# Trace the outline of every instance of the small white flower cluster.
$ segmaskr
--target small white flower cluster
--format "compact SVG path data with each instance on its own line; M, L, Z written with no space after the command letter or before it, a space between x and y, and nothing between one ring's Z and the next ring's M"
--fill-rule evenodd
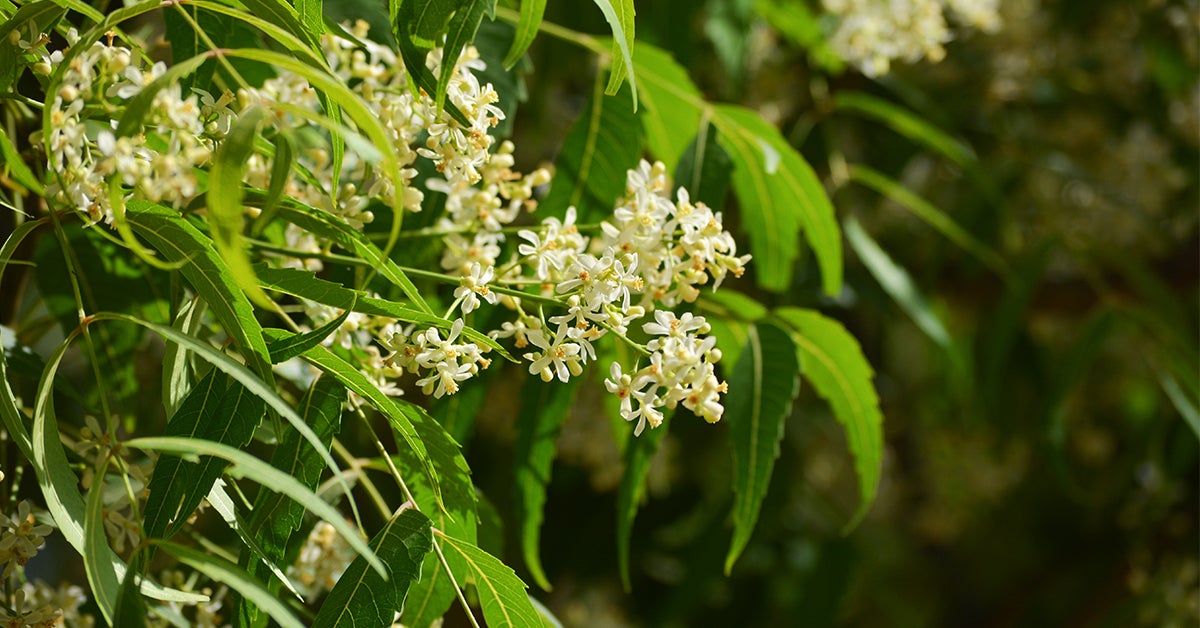
M700 338L697 334L708 333L710 329L704 318L687 313L677 318L670 310L655 311L655 321L644 324L643 331L657 336L646 345L652 352L648 365L632 374L625 374L618 362L610 364L610 377L604 381L606 388L620 399L621 416L628 421L637 421L634 433L639 436L648 422L652 429L661 424L663 417L660 407L675 408L682 400L683 406L710 423L719 422L724 410L718 395L728 391L727 384L715 378L714 365L721 359L721 351L715 347L715 337Z
M949 12L963 25L989 32L997 30L1000 24L996 0L822 0L826 10L838 17L838 26L831 39L831 46L843 59L859 68L867 76L876 77L887 73L895 60L913 63L925 58L936 63L945 57L944 44L953 38L944 13Z
M433 328L412 333L411 329L395 332L387 339L385 346L393 352L389 360L398 367L413 373L425 371L429 374L417 381L423 392L437 397L458 392L459 383L472 377L490 365L490 359L484 358L479 347L475 343L459 341L464 324L463 319L457 319L446 338L442 339L438 329Z
M642 161L637 169L628 171L626 193L618 202L611 219L600 224L602 237L590 239L579 232L574 208L568 208L565 219L547 218L539 230L520 230L519 258L504 267L503 281L540 283L543 293L565 298L568 312L548 319L525 312L518 298L505 302L519 313L516 321L506 322L492 336L513 339L517 348L533 347L522 356L529 360L529 371L547 381L556 378L564 382L581 373L583 366L597 358L593 343L612 330L624 336L633 322L653 311L657 322L643 325L645 333L666 335L647 344L651 363L632 376L622 374L620 365L613 364L608 389L622 398L621 416L637 423L636 433L640 434L647 422L654 428L662 422L661 407L673 408L679 403L711 422L719 420L723 411L717 395L726 389L715 377L714 364L721 358L713 340L696 336L709 330L703 318L686 314L678 320L673 313L655 309L697 300L699 287L712 281L714 289L729 272L740 276L751 256L737 256L734 238L722 227L721 216L702 203L691 204L687 190L680 188L671 201L671 185L664 164Z
M400 185L403 210L420 212L424 193L412 184L417 158L428 159L445 178L429 182L430 189L448 194L449 231L468 223L483 227L464 251L469 255L498 241L500 226L512 221L523 207L531 207L532 188L550 179L545 169L524 177L512 171L512 145L508 142L491 154L494 138L487 132L503 118L493 86L481 84L473 71L484 67L474 47L467 47L456 61L447 97L471 122L464 127L438 108L430 96L411 92L408 75L392 50L367 39L367 23L360 21L351 27L352 40L326 33L321 45L330 69L354 91L382 123L400 166L401 181L392 181L371 156L348 149L337 181L331 152L319 141L300 140L296 166L283 188L284 195L337 216L358 230L375 219L368 206L376 199L389 202ZM241 111L260 106L273 113L272 123L303 136L309 115L321 115L323 108L316 92L302 76L283 70L260 86L214 96L199 89L185 98L177 82L157 90L142 125L129 135L118 137L116 116L122 105L167 71L165 64L146 64L128 48L114 45L111 36L107 42L97 42L71 59L51 108L52 129L44 139L49 170L61 173L49 190L55 198L107 224L114 220L113 198L142 198L179 207L198 194L197 168L210 160L217 145L228 134ZM401 394L395 380L406 368L418 364L438 378L433 393L439 395L458 389L453 383L487 365L487 360L463 361L481 349L463 341L454 364L396 363L380 351L396 333L395 320L353 314L331 341L355 351L363 371L388 394ZM492 264L488 263L472 277L470 264L459 264L457 270L464 278L464 314L482 299L495 302L487 287ZM305 255L327 253L332 243L290 224L284 233L287 247ZM271 183L273 165L268 157L257 153L249 158L245 182L265 190ZM43 53L47 38L31 36L25 47L44 58L35 68L47 74L65 58L63 52ZM301 326L310 329L335 318L340 311L308 302ZM279 264L319 271L323 265L314 258L284 256ZM443 60L440 49L428 54L427 64L436 75ZM101 111L100 130L87 125ZM422 330L414 337L431 338L429 330ZM67 41L76 43L79 37L72 31Z
M207 113L195 94L184 98L177 83L167 85L155 94L142 126L134 134L117 137L117 120L107 120L107 127L91 133L86 124L85 107L113 112L167 71L161 62L146 67L130 49L110 43L96 42L71 60L50 106L50 126L44 139L49 170L60 175L47 189L49 194L87 214L95 221L111 223L114 217L109 186L123 184L132 188L138 197L179 206L197 193L196 167L210 160L215 137L206 133L206 121L220 116ZM33 67L46 74L63 61L63 51L54 51ZM68 41L76 44L79 35L73 30L68 33ZM125 197L125 192L117 189L116 194Z

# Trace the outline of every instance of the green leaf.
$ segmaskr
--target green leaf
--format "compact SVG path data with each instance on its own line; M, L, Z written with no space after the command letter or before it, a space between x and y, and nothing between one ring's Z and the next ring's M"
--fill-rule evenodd
M642 42L638 47L636 59L636 72L642 78L641 107L640 115L645 132L646 144L650 152L665 164L670 172L674 170L693 137L701 130L701 111L707 104L683 67L676 63L669 53Z
M711 328L709 335L717 339L717 346L723 353L720 363L724 373L733 372L740 359L743 348L748 338L748 324L741 320L718 317L707 317L707 321Z
M256 537L265 557L274 562L284 561L289 541L303 523L305 510L303 505L268 487L263 487L255 497L251 520L247 527L250 534ZM327 452L334 436L340 431L342 409L347 397L346 389L332 377L318 376L301 400L300 411L306 424L310 426ZM270 460L272 466L294 478L303 486L310 490L316 490L324 468L321 457L295 429L283 432ZM250 626L265 625L266 618L256 606L242 599L237 610L241 623ZM264 564L254 559L250 552L243 552L241 564L257 577L264 579L268 570ZM273 591L278 591L278 585L272 581L267 588Z
M44 187L29 168L4 129L0 129L0 170L0 177L8 177L37 196L45 196Z
M511 70L520 60L532 43L535 38L543 18L547 0L521 0L520 7L520 14L515 37L503 63L505 68Z
M864 517L874 498L879 481L883 450L883 421L878 398L872 384L873 372L858 343L841 324L814 311L790 307L776 309L773 313L793 329L792 339L798 351L803 375L821 397L829 402L839 422L843 424L859 478L860 506L845 529L850 530Z
M862 92L848 91L839 91L834 97L834 105L839 110L857 114L879 121L901 134L945 156L958 165L964 166L975 160L975 155L968 145L950 136L922 118L907 110L887 101Z
M261 17L270 15L249 9L250 11L207 0L191 0L185 5L177 5L182 8L200 8L213 13L233 18L247 27L243 30L253 33L260 33L267 36L313 68L323 67L325 62L319 47L308 41L303 29L298 33L281 26L275 21ZM241 72L249 67L265 68L266 75L258 77L264 79L269 77L270 68L265 61L257 60L251 62L238 59L229 60ZM245 39L233 37L230 47L247 48L242 43ZM259 70L255 74L262 75L265 71Z
M645 482L651 461L666 434L674 413L669 413L664 416L664 422L656 428L644 432L641 436L630 439L625 448L625 470L619 487L617 501L617 555L619 572L623 587L626 592L631 592L631 583L629 559L634 519L645 494Z
M585 110L575 122L567 136L555 165L555 172L550 191L539 205L553 215L562 216L568 206L576 206L580 223L596 222L611 215L615 201L625 192L627 169L636 168L641 155L641 134L636 114L629 107L629 90L623 90L611 97L605 97L600 93L598 81L593 96Z
M844 231L848 241L868 270L885 291L892 297L926 335L944 349L948 350L952 349L951 339L949 334L938 315L934 312L905 269L896 264L880 246L872 239L855 219L851 217L846 220Z
M886 196L907 209L956 244L1002 275L1006 275L1010 272L1007 264L999 254L963 229L942 211L898 182L860 163L850 166L850 179Z
M450 80L454 72L454 67L464 47L472 41L485 13L494 20L496 0L460 0L458 8L450 19L443 48L443 59L438 80L435 101L439 111L444 105Z
M24 64L15 61L24 54L10 36L13 31L20 33L22 39L28 38L30 27L38 33L51 32L51 26L67 12L55 2L43 0L23 5L9 18L0 23L0 58L6 61L0 65L0 93L9 91L18 78L18 71L24 68Z
M526 565L536 584L544 590L549 591L553 588L544 573L539 550L540 534L547 488L551 480L553 462L556 455L557 436L574 402L579 378L571 378L565 385L559 382L547 383L535 376L528 376L521 395L521 409L517 421L517 440L514 455L517 516L520 525L522 550Z
M521 628L541 625L540 617L529 601L525 585L510 568L494 557L469 542L438 534L443 552L461 557L472 576L477 590L487 625L491 628Z
M225 261L234 279L250 300L259 306L270 309L272 304L256 281L241 233L245 224L242 183L248 161L253 156L259 126L266 113L261 107L250 107L248 111L242 111L227 137L217 147L213 159L210 174L210 187L206 196L209 212L209 224L215 247Z
M146 607L145 602L139 590L139 584L142 580L141 574L143 570L143 550L135 550L131 566L121 582L111 625L132 628L146 628Z
M237 361L206 343L186 335L171 327L153 323L137 318L117 313L101 312L92 316L95 321L114 320L139 325L157 333L165 339L186 345L188 349L221 371L229 375L256 397L265 401L267 405L285 419L319 452L328 468L334 475L345 494L349 495L350 489L337 464L314 432L291 406L281 398L272 386L265 383Z
M682 156L675 170L675 185L687 188L692 203L703 202L715 211L721 211L724 206L731 178L732 162L728 154L718 143L719 135L717 128L706 121L703 128L698 132Z
M268 586L273 589L277 584L281 584L299 600L303 601L303 597L292 585L285 574L266 553L253 535L249 532L248 527L238 513L233 500L225 490L225 483L220 480L215 482L207 496L207 501L225 522L237 535L239 539L255 558L255 562L265 567L268 572L275 576L275 580L268 580Z
M821 183L811 168L777 130L754 111L739 106L715 105L713 112L713 122L721 132L721 139L735 166L733 181L745 227L749 233L759 285L769 291L782 292L791 285L792 266L799 256L798 237L801 228L819 263L824 291L831 297L839 293L842 283L842 248L840 232L833 208Z
M221 257L215 251L211 240L174 211L150 202L135 200L128 204L127 217L133 230L169 261L183 263L180 270L191 286L203 298L222 327L244 354L250 367L269 386L273 386L274 379L270 369L269 355L261 334L261 327L254 315L253 308Z
M264 414L265 404L261 399L220 371L214 369L191 390L166 426L166 436L204 439L237 448L243 447L249 443ZM187 462L177 457L164 455L157 461L149 483L149 493L144 511L144 532L148 538L168 538L178 532L210 490L226 466L225 461L209 457L201 458L198 463Z
M297 334L289 338L280 340L269 345L270 355L273 364L278 364L299 356L309 349L322 343L343 324L353 310L353 307L343 310L340 315L321 327L308 332Z
M234 563L189 547L165 541L158 541L154 543L181 561L217 582L224 584L261 607L273 619L284 628L303 628L304 624L297 619L280 599L262 587L261 583Z
M324 33L323 6L323 0L295 0L295 7L304 30L314 39L318 39Z
M282 292L337 308L377 316L390 317L401 321L421 324L448 330L453 326L453 322L437 316L421 312L395 302L365 296L363 292L351 290L336 283L317 278L313 272L289 268L275 269L259 265L256 269L262 286L270 290ZM507 360L516 362L504 347L494 339L470 327L464 327L462 334L473 342L497 351Z
M432 310L415 286L400 267L362 234L356 231L336 217L315 210L303 211L285 203L280 206L279 214L282 218L303 229L327 238L366 261L370 266L395 285L421 310L428 314L432 314Z
M410 585L421 578L421 565L424 558L432 549L431 521L418 510L411 508L396 514L372 540L371 545L387 567L386 578L368 569L365 560L359 558L352 562L326 598L312 624L323 627L390 626L394 620L395 613L401 610Z
M406 69L413 83L427 94L439 94L438 82L426 65L426 55L438 42L441 35L445 34L450 16L464 3L472 0L389 0L389 11L394 37ZM470 121L454 104L442 102L438 104L455 120L465 126L470 126ZM450 60L451 65L456 61L456 57Z
M167 291L165 276L136 263L119 245L103 237L101 229L88 229L76 223L59 222L55 227L53 237L43 237L35 244L32 259L38 268L32 277L41 293L45 307L66 333L80 324L80 301L84 312L118 310L159 322L166 322L168 313L164 297ZM144 334L139 328L124 327L102 327L92 330L94 351L87 351L87 358L96 362L95 368L102 374L102 385L80 389L88 405L96 406L103 395L115 412L132 414L151 410L156 404L152 393L148 394L134 367L137 355L144 350ZM78 282L80 290L77 296L73 282Z
M501 370L489 368L476 376L470 385L464 386L454 395L448 395L432 400L430 413L457 442L465 442L469 434L476 418L487 399L492 376Z
M420 471L421 463L410 451L401 450L395 458L419 510L429 514L434 526L441 532L472 543L476 541L478 512L475 490L470 479L468 466L457 444L446 436L439 426L418 407L413 409L422 415L422 420L415 424L435 465L440 471L444 507L439 506L437 497ZM422 579L411 587L409 601L404 608L403 623L409 626L427 626L443 615L456 598L455 581L461 586L469 575L465 563L457 556L445 555L451 571L449 575L436 553L425 556Z
M632 54L635 36L635 13L633 0L616 0L615 4L610 0L594 0L595 4L600 8L612 31L613 39L611 73L604 93L614 96L627 76L632 94L632 109L636 112L638 105L638 91Z
M410 18L408 22L410 32L416 37L420 38L424 44L435 45L439 43L438 39L445 34L449 22L455 11L464 3L459 0L405 0L406 17Z
M384 567L382 563L357 532L336 509L293 477L250 454L225 445L201 439L178 437L145 437L126 441L125 446L145 450L151 450L183 457L215 456L231 463L224 473L236 479L247 478L284 494L303 505L307 510L333 526L359 555L364 556L379 573L384 573Z
M11 387L8 374L8 350L0 346L0 418L3 422L4 428L12 438L23 456L28 460L33 460L33 446L27 423L27 418L18 406L15 395ZM0 250L0 281L16 252L29 234L50 222L50 216L28 221L17 226L6 239Z
M800 388L799 371L796 350L787 331L769 322L759 322L748 326L747 341L736 369L728 380L729 392L724 401L726 408L725 415L730 423L730 439L733 455L734 478L733 539L725 561L725 572L727 576L751 537L765 496L768 489L775 461L778 457L785 424Z
M649 150L670 168L674 168L691 141L705 126L704 120L710 120L720 132L719 142L734 163L733 181L745 227L749 233L759 284L769 290L779 292L789 288L793 264L799 256L798 238L801 228L819 263L824 291L832 296L840 292L842 280L842 257L840 233L832 205L814 171L776 129L751 110L731 105L711 105L705 101L684 70L666 53L643 43L639 48L638 73L643 77L645 110L642 118Z
M320 52L319 33L310 30L302 20L303 16L297 13L296 9L282 0L241 0L242 4L253 14L259 16L280 27L305 43L315 51Z
M50 356L40 379L34 409L33 425L29 435L32 447L31 460L45 501L57 527L69 544L82 556L88 549L83 518L86 517L87 507L79 489L79 481L67 461L53 404L52 385L63 357L77 334L71 333ZM155 599L193 604L208 601L207 596L163 587L144 579L141 583L142 593ZM107 563L120 581L129 573L126 564L105 543L97 546L98 562Z
M84 544L83 561L92 598L100 609L105 620L112 625L118 599L120 595L121 583L113 562L104 559L106 554L111 552L104 524L103 494L105 489L109 459L104 459L94 475L92 486L88 494L84 524ZM131 577L133 572L129 571L125 577Z
M321 102L333 141L333 189L337 189L337 185L343 145L339 130L342 125L342 113L348 115L359 131L369 139L382 156L381 175L396 183L401 180L400 165L389 135L378 116L373 113L363 100L343 82L328 71L323 62L317 68L307 65L290 56L270 50L250 49L224 50L226 56L251 60L269 64L295 73L306 79L322 98ZM399 236L401 214L395 213L386 249L390 250ZM404 185L393 185L391 207L403 207ZM419 296L408 295L416 302L423 303Z
M259 215L252 226L251 233L256 238L261 232L276 216L278 204L283 196L284 190L291 177L291 172L296 164L295 140L290 132L279 130L273 138L275 150L272 161L272 169L268 190Z
M190 351L182 344L168 340L165 344L163 359L162 393L163 405L166 416L173 416L190 389L192 382L190 378ZM202 327L205 308L204 302L197 297L184 302L176 316L173 326L181 334L194 337Z
M414 423L424 420L416 411L411 403L395 399L384 394L364 375L353 365L319 344L305 351L301 356L308 362L337 379L348 389L366 400L386 417L405 443L422 462L423 470L431 485L440 505L442 505L438 474L431 461L423 441L416 432ZM275 341L289 338L293 334L277 329L268 329L267 334Z

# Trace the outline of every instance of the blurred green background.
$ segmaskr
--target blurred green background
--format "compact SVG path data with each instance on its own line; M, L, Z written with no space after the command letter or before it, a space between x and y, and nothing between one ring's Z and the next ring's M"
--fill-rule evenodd
M1017 0L1001 3L1002 28L991 35L961 30L941 63L893 64L893 72L872 81L851 70L830 69L828 49L795 26L796 5L821 28L820 5L774 0L657 0L638 3L637 39L670 50L711 100L747 104L777 124L829 185L843 225L853 219L924 296L921 326L847 246L847 287L837 299L821 299L814 264L802 263L789 294L756 293L749 278L730 284L768 304L819 307L851 328L875 368L887 431L882 487L868 518L850 534L841 531L857 504L856 478L838 425L812 391L804 391L791 419L758 529L730 578L720 570L729 539L730 463L725 427L675 421L651 472L649 495L634 526L632 594L622 592L616 574L614 523L621 460L595 398L581 397L563 432L543 530L542 555L555 591L538 596L568 625L907 626L1200 626L1200 550L1196 427L1200 173L1200 2ZM513 134L520 168L550 160L590 93L595 59L587 52L542 34L531 49L532 66ZM516 399L505 401L513 382L494 381L469 452L476 480L510 522L510 460ZM846 94L865 94L902 108L970 148L958 161L845 104ZM848 174L860 165L893 180L944 212L979 245L975 253ZM588 3L550 2L546 20L585 32L606 33L601 13ZM514 537L506 557L520 566ZM737 222L731 197L726 222Z

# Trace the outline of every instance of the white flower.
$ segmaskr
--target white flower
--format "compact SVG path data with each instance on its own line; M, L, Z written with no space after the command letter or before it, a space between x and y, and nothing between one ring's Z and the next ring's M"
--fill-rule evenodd
M489 289L488 284L494 277L494 268L490 266L483 267L477 262L473 262L470 266L469 272L461 278L459 286L454 293L455 298L461 300L461 309L464 315L478 308L480 296L490 304L496 304L499 299L499 295Z
M547 339L543 330L535 330L528 333L529 340L543 351L527 353L523 356L530 361L529 372L540 376L543 380L549 382L556 374L560 381L566 383L571 375L579 375L582 371L581 363L582 359L580 346L576 343L568 341L566 325L560 325L552 341Z

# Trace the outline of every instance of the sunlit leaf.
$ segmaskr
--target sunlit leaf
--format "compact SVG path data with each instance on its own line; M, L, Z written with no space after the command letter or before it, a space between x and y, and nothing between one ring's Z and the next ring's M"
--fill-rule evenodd
M71 334L56 349L48 359L40 380L34 408L33 424L29 435L32 446L31 460L47 507L64 538L81 556L87 551L84 520L87 508L79 487L79 480L69 465L59 433L59 427L54 409L51 383L55 378L63 357L76 336ZM141 593L156 599L193 604L208 601L208 596L163 587L149 580L141 580ZM99 560L108 564L119 580L124 580L128 571L126 564L105 543L98 546ZM3 404L10 411L14 410L9 399Z
M542 566L539 545L547 488L550 482L558 434L568 415L576 394L579 378L572 378L565 384L558 382L545 383L538 376L528 376L521 395L521 407L517 422L517 440L514 455L517 516L521 531L521 546L527 568L538 586L548 591L552 588Z
M632 94L632 109L636 112L638 105L638 88L632 53L635 37L635 13L633 0L593 0L600 9L609 25L613 35L612 60L609 80L605 90L605 94L612 95L617 93L623 81L628 78Z
M192 385L189 352L185 346L167 340L162 361L162 392L163 406L166 416L173 416ZM172 325L183 335L194 336L201 327L205 305L198 297L184 302L180 308Z
M105 555L111 553L108 537L106 532L103 499L109 460L104 459L93 477L93 483L88 493L84 523L84 544L83 561L92 599L97 605L106 621L112 623L121 587L121 582L114 563L105 559ZM130 571L125 577L132 577Z
M256 281L242 236L245 219L245 209L242 202L244 188L242 184L248 161L252 157L260 123L266 114L260 107L251 107L240 114L226 138L218 146L213 157L209 178L210 186L207 196L209 215L209 224L215 247L225 261L234 279L250 300L264 308L272 308L271 303Z
M280 562L284 560L290 539L302 526L305 512L304 505L269 487L262 487L255 497L251 518L247 528L249 534L257 538L263 555L271 561ZM327 450L333 438L341 430L341 414L347 395L345 388L332 377L318 376L302 399L299 409L306 424L310 426ZM324 467L319 453L293 429L289 429L282 434L270 460L271 465L293 477L303 486L311 490L317 489ZM249 626L264 625L267 618L252 604L242 599L236 611L241 621ZM240 564L257 577L264 579L268 568L246 550ZM279 586L271 581L267 586L268 590L277 591Z
M250 454L219 443L200 439L180 437L145 437L127 441L125 445L132 448L155 451L184 457L211 456L220 458L232 464L224 472L232 478L246 478L284 494L300 503L310 512L333 526L337 531L359 555L364 556L377 571L384 574L384 567L359 534L338 511L293 477Z
M709 104L703 98L684 70L667 53L641 43L638 55L638 71L643 83L645 110L642 115L648 149L669 168L675 168L691 141L702 129L704 120L710 120L720 133L719 142L734 164L733 181L744 228L749 232L759 286L779 293L790 286L793 266L799 257L798 237L802 231L820 266L823 288L828 295L837 295L842 285L842 256L840 232L833 208L820 181L811 168L775 127L767 123L758 113L739 106Z
M418 88L430 95L439 94L439 82L426 65L426 54L440 42L439 38L446 33L451 16L466 2L475 0L388 0L393 35L410 78ZM447 103L443 100L438 105L460 124L470 127L470 120L452 103Z
M41 196L45 194L44 187L29 168L4 129L0 129L0 170L0 184L5 176L36 195Z
M213 315L244 353L250 366L269 386L275 381L269 367L269 355L261 335L261 327L254 315L253 308L209 238L185 220L178 212L150 202L135 200L127 205L127 218L133 230L169 261L184 263L180 270L187 281L205 301Z
M411 508L394 515L370 543L387 568L386 578L368 568L367 562L360 557L351 563L325 599L314 621L314 625L335 627L378 626L391 626L396 613L402 608L410 585L421 578L421 565L424 558L432 549L431 521L419 511Z
M273 342L269 347L272 364L279 364L299 356L309 349L321 344L343 324L353 310L353 307L343 310L341 314L320 327L307 332L297 334L289 338Z
M307 231L326 237L364 260L380 274L402 290L417 308L428 314L433 314L427 302L401 268L363 235L335 217L313 211L302 211L286 203L280 203L279 216Z
M443 61L438 79L435 102L440 109L445 103L450 80L454 72L454 66L464 47L472 41L485 13L494 20L496 0L459 0L458 7L449 21L443 46Z
M550 191L539 205L552 215L563 216L568 206L576 206L580 223L593 223L611 215L615 201L625 192L627 170L636 168L641 155L641 129L636 115L629 106L629 90L622 90L610 98L601 94L597 83L596 88L587 107L573 125L565 140L555 165L555 172Z
M494 557L469 542L438 534L435 541L440 542L443 553L461 556L471 574L478 593L485 620L490 628L519 628L541 625L540 617L529 601L525 585L510 568Z
M51 26L67 12L55 2L48 0L43 0L26 4L18 9L11 17L0 22L0 59L4 59L5 63L0 63L0 92L8 92L18 77L18 71L22 69L22 65L15 62L21 54L18 42L9 37L15 31L27 38L29 30L39 33L52 31Z
M713 122L721 132L721 140L734 164L733 181L745 227L749 234L760 286L779 293L791 285L792 266L799 256L798 237L801 229L820 266L823 288L826 294L834 296L842 289L842 248L840 230L831 204L820 181L807 163L776 129L755 112L738 106L718 105L714 107Z
M156 333L165 339L185 345L188 349L221 371L229 375L256 397L263 400L269 407L285 419L320 454L328 469L333 473L344 493L349 494L349 486L340 473L340 469L313 430L288 403L281 398L274 388L268 385L252 373L243 365L224 353L203 342L181 333L172 327L161 325L118 313L103 312L92 315L96 321L109 320L121 321L142 326Z
M775 309L774 314L791 328L793 341L798 351L802 375L820 396L829 402L839 422L843 425L859 478L860 506L848 524L847 529L856 525L865 515L874 499L880 478L883 450L883 421L878 398L872 383L874 373L857 342L841 324L814 311L791 307Z
M534 40L543 17L546 5L546 0L521 0L519 21L517 25L516 35L503 63L504 67L511 70L520 60Z
M734 480L733 539L725 561L725 573L729 574L734 564L749 541L770 482L775 462L779 455L785 424L799 389L799 367L795 349L788 332L769 322L759 322L748 326L746 343L736 368L728 379L729 391L725 398L725 418L730 424L730 441L733 453Z
M414 424L440 474L444 507L439 506L438 501L421 470L421 464L410 451L402 450L394 457L418 508L429 516L435 528L444 533L472 543L476 542L478 511L477 495L470 478L470 471L458 445L421 408L412 406L422 419ZM420 581L412 585L403 613L402 621L406 626L427 627L443 615L456 598L455 582L462 587L469 575L465 564L458 555L444 555L450 570L450 575L436 553L430 553L425 558ZM465 387L461 392L443 398L457 398L469 392L472 387Z
M304 359L336 379L348 389L366 400L386 417L404 442L422 462L423 469L436 496L441 497L437 468L433 466L423 441L416 432L414 422L423 420L410 403L387 396L355 366L323 347L318 345L307 349L302 355ZM274 341L286 339L293 335L282 330L268 329L268 336Z
M262 286L267 289L288 294L340 309L359 312L370 315L386 317L448 330L453 326L453 322L435 315L425 313L395 302L365 296L363 292L352 290L339 284L318 278L312 272L289 268L277 269L259 266L256 271ZM496 351L510 361L515 361L496 340L470 327L464 327L462 333L473 342Z
M707 104L685 69L676 62L669 53L640 41L635 59L637 74L642 78L641 105L640 116L644 128L647 147L651 154L665 164L669 171L674 171L691 140L701 129L701 111Z
M262 400L215 368L191 390L167 424L165 436L199 438L239 448L249 443L263 416L265 405ZM223 460L206 457L195 463L164 454L156 464L148 486L149 492L144 512L144 528L146 536L153 538L168 538L178 532L210 490L226 465Z

